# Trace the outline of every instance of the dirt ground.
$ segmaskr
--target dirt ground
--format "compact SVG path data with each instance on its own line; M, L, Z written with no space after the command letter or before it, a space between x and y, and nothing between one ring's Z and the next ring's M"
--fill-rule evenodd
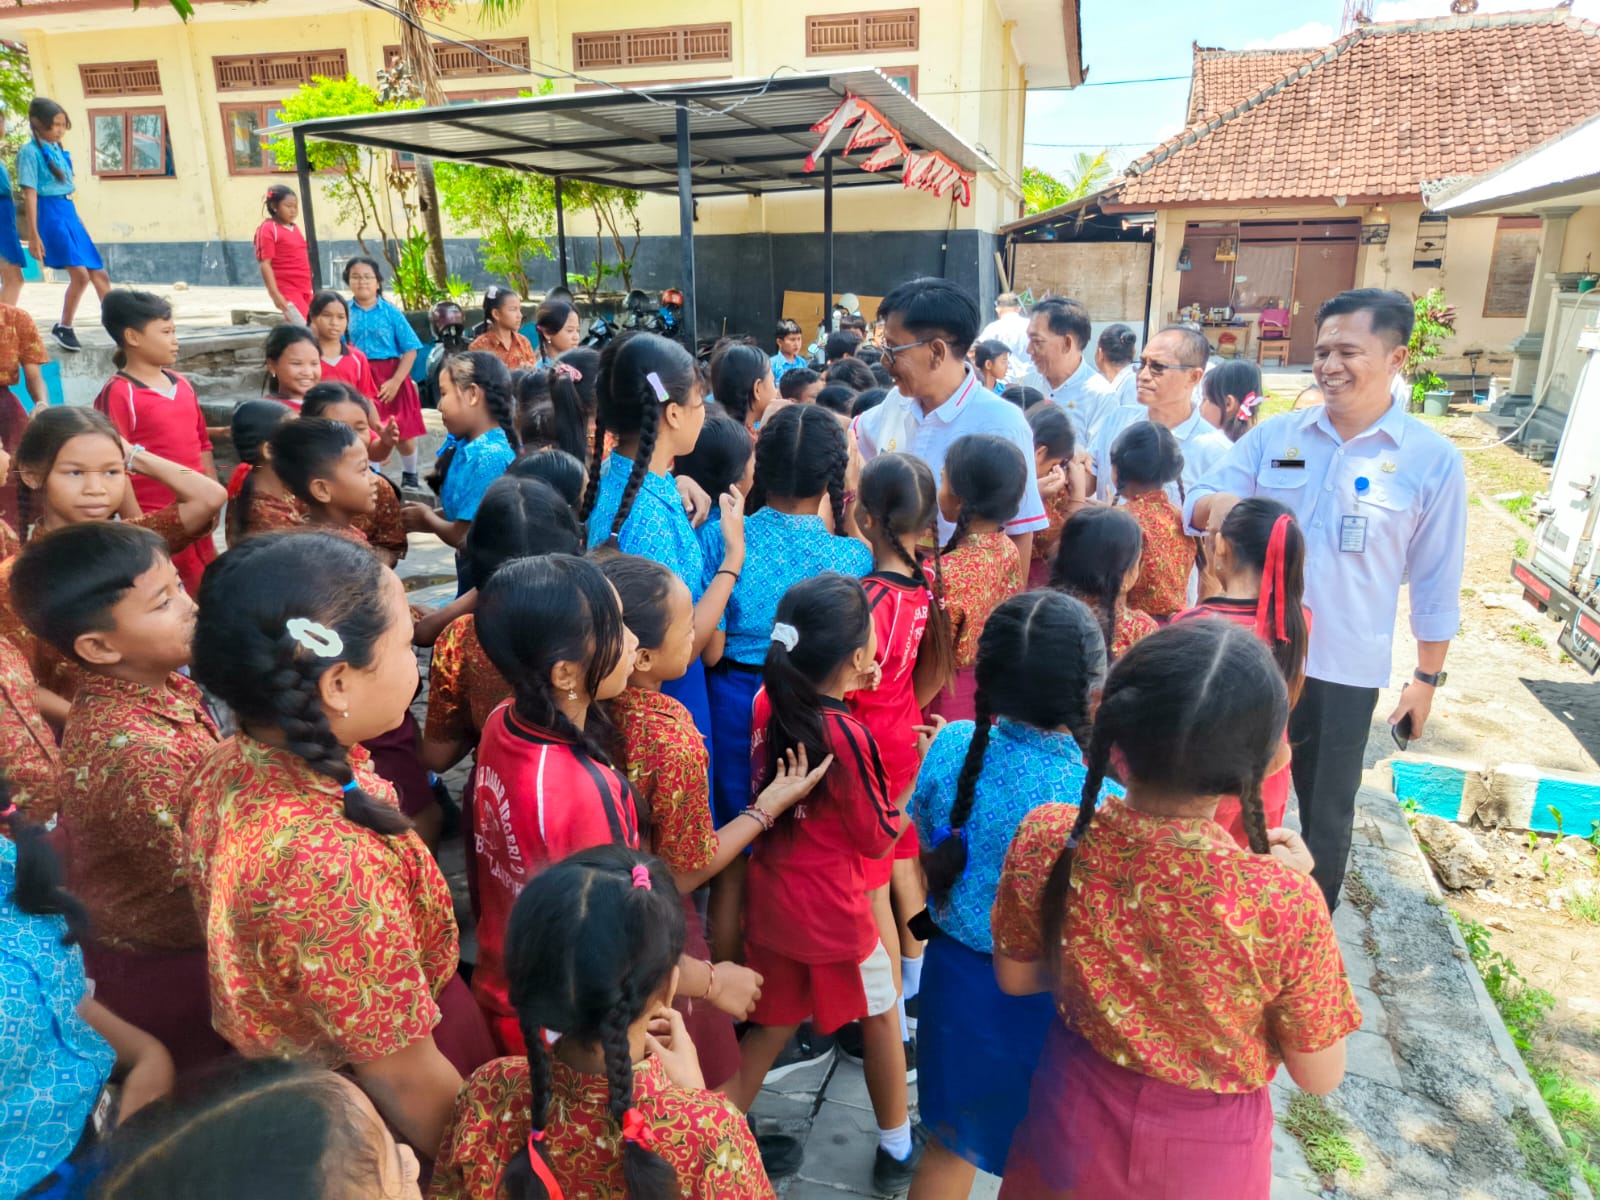
M1430 422L1463 449L1470 494L1467 556L1462 589L1462 626L1448 658L1449 684L1438 693L1427 735L1413 747L1421 753L1451 756L1487 766L1508 762L1594 773L1600 753L1600 682L1566 659L1556 644L1560 626L1528 609L1508 574L1511 560L1532 532L1531 517L1519 516L1520 500L1495 501L1512 493L1528 497L1547 488L1550 472L1506 447L1491 447L1494 437L1475 417L1454 416ZM1563 843L1547 836L1531 843L1524 833L1475 831L1495 865L1492 888L1448 893L1453 908L1489 928L1495 948L1510 957L1531 984L1548 990L1557 999L1541 1047L1600 1095L1600 969L1593 952L1600 939L1600 870L1586 829L1569 829ZM1396 647L1396 677L1402 680L1415 649L1403 615ZM1369 765L1395 752L1385 730L1377 729L1367 757Z

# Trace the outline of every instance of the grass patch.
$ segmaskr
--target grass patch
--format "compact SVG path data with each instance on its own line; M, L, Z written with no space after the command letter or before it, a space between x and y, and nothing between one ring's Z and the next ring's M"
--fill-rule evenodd
M1482 499L1478 494L1473 494L1469 496L1468 502L1469 506L1476 507L1481 507L1482 503Z
M1363 917L1369 917L1375 908L1379 906L1378 898L1367 883L1359 868L1353 867L1348 870L1343 885L1344 896Z
M1537 523L1532 515L1533 497L1525 492L1512 498L1499 502L1504 510L1514 516L1525 525L1532 526Z
M1543 649L1547 644L1545 640L1533 627L1521 624L1516 624L1511 627L1511 631L1518 641L1523 644L1534 648Z
M1523 559L1527 558L1530 547L1530 543L1526 537L1519 537L1515 539L1513 548L1515 557Z
M1525 1160L1525 1175L1556 1200L1572 1199L1571 1172L1577 1170L1592 1190L1600 1190L1600 1096L1542 1055L1535 1044L1555 1002L1552 994L1529 984L1512 961L1491 946L1489 931L1480 924L1454 912L1465 943L1481 977L1558 1128L1564 1143L1562 1147L1552 1146L1529 1112L1519 1108L1511 1118L1517 1142Z
M1323 1098L1306 1093L1296 1093L1290 1100L1281 1124L1303 1147L1308 1165L1319 1177L1325 1189L1334 1186L1336 1173L1343 1169L1353 1178L1358 1178L1365 1171L1366 1163L1349 1138L1349 1127L1342 1117L1331 1109Z
M1600 893L1592 888L1581 890L1575 886L1573 891L1567 898L1564 906L1566 911L1591 924L1600 925Z

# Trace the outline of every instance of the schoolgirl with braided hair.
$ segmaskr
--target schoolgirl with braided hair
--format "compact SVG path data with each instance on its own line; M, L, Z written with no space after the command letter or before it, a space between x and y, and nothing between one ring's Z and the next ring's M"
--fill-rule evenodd
M351 426L325 417L304 417L282 423L270 438L269 450L273 471L307 514L307 523L366 546L367 538L355 525L358 518L370 517L375 508L377 480L369 466L366 447Z
M1046 1195L1067 1178L1082 1195L1124 1200L1158 1194L1267 1200L1271 1190L1272 1108L1267 1086L1281 1061L1298 1087L1318 1095L1336 1088L1344 1073L1344 1039L1361 1023L1326 904L1310 875L1312 860L1298 834L1265 826L1260 785L1284 731L1289 702L1282 674L1262 641L1230 621L1202 619L1175 623L1140 642L1111 668L1096 716L1079 804L1041 804L1023 821L1007 853L991 918L997 983L1012 996L1052 991L1062 1019L1052 1022L1006 1169L1002 1195ZM1251 848L1244 850L1212 819L1220 794L1240 795ZM1101 794L1112 771L1126 787L1124 799Z
M990 611L1004 599L1022 590L1026 574L1015 544L1006 533L1006 526L1018 511L1028 485L1028 466L1020 449L1008 439L992 434L973 434L956 439L945 458L938 499L941 516L955 528L941 551L945 609L952 629L954 685L933 699L928 712L951 720L972 719L975 666L979 636Z
M937 485L931 469L922 459L905 453L886 453L875 458L862 469L853 518L873 553L873 570L862 582L872 608L881 678L877 687L852 694L848 699L852 713L873 732L896 803L903 808L919 770L918 730L922 723L922 709L952 680L954 648L944 603L942 557L938 547ZM910 928L910 920L926 906L926 895L916 861L920 848L915 828L907 821L891 855L864 864L874 915L896 971L906 1040L914 1027L915 1013L908 1017L903 1010L918 995L924 942ZM933 546L931 570L919 558L919 541Z
M389 1124L424 1157L433 1157L463 1072L469 1072L495 1052L471 994L456 976L460 948L450 891L432 856L397 808L394 789L374 771L364 743L400 726L418 682L409 611L401 581L368 550L327 532L262 534L225 553L205 575L193 645L193 676L234 711L240 731L205 758L190 779L193 803L188 829L189 884L206 938L214 1027L245 1057L284 1055L349 1070Z
M305 514L287 486L277 475L270 461L270 441L281 425L295 418L294 410L275 400L253 399L237 404L230 418L230 436L240 460L227 482L226 541L230 548L251 535L269 531L295 529L304 524Z
M552 1200L556 1197L614 1196L637 1200L769 1200L773 1192L745 1117L724 1098L706 1090L693 1044L673 1003L686 929L670 871L655 859L623 846L601 845L576 853L530 881L516 901L506 938L512 996L528 1052L487 1064L467 1080L434 1170L431 1195L459 1200ZM546 1032L561 1031L551 1045Z
M366 537L385 564L394 567L409 549L402 513L401 490L388 477L379 473L378 464L387 459L393 447L394 422L381 432L376 426L377 416L371 401L348 383L336 380L319 384L307 393L301 409L303 418L322 417L339 422L351 428L365 448L371 466L375 504L371 513L355 515L351 524Z
M713 777L719 769L705 669L721 658L724 611L745 564L744 495L735 487L716 498L721 555L709 554L686 513L678 482L669 472L676 459L694 450L706 415L704 395L693 358L679 343L651 334L640 332L624 335L608 345L600 358L592 461L583 510L590 550L607 543L624 553L647 557L670 568L688 587L695 604L694 660L686 674L663 689L686 706L713 753ZM607 435L616 436L615 449L606 454ZM738 774L749 775L741 751Z
M639 639L625 626L616 591L592 562L568 554L507 561L479 591L473 627L485 654L513 694L486 719L479 743L472 801L480 915L478 930L480 950L472 985L502 1052L521 1053L521 1035L509 996L503 954L506 924L518 890L531 878L574 851L609 842L637 846L650 815L639 813L636 794L611 757L612 732L603 704L622 692L634 667Z
M1050 568L1065 521L1087 504L1090 491L1084 469L1072 463L1078 447L1075 430L1067 411L1053 401L1041 400L1026 409L1025 416L1033 436L1035 472L1048 523L1047 528L1037 531L1032 542L1027 584L1030 590L1047 586Z
M1050 586L1084 602L1098 617L1111 659L1116 659L1158 627L1152 617L1128 603L1126 598L1139 579L1143 535L1138 521L1124 509L1091 505L1075 514L1064 524L1051 573Z
M848 534L844 508L844 488L849 459L847 435L837 419L814 406L788 405L768 414L756 443L754 481L749 505L756 510L744 520L744 566L728 600L726 640L721 659L708 678L711 708L713 813L719 827L749 807L752 794L748 755L751 733L751 703L760 684L777 608L791 585L829 570L860 579L872 569L872 553L864 543ZM743 876L743 859L717 877L712 912L714 944L725 946L738 926L735 901ZM818 514L827 510L831 524Z
M922 980L919 1027L919 1103L933 1137L919 1172L917 1189L931 1196L966 1195L977 1169L1000 1174L1014 1133L1025 1113L1027 1088L1055 1010L1046 997L1007 997L995 985L990 913L1007 848L1017 828L1032 808L1082 791L1094 698L1104 681L1106 656L1097 620L1080 601L1042 590L1012 597L994 609L981 634L976 671L975 720L947 724L932 738L909 807L923 843L922 863L929 889L928 914L937 934L928 943Z
M1109 456L1119 505L1139 522L1142 535L1139 579L1127 595L1127 603L1164 623L1187 606L1188 586L1196 563L1197 541L1186 534L1182 513L1184 456L1175 436L1167 427L1155 421L1139 421L1128 426L1114 441ZM1176 486L1180 498L1176 506L1167 493L1168 486Z

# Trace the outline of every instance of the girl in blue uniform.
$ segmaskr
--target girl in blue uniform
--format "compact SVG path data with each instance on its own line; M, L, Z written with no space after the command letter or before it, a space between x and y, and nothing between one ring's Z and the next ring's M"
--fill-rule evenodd
M76 351L82 349L71 326L84 290L92 284L102 301L111 285L102 259L79 218L71 197L75 189L71 157L61 144L72 123L63 108L53 100L37 96L29 103L28 116L33 137L22 145L17 158L18 180L23 189L30 251L47 267L67 271L69 282L64 296L61 320L52 329L52 337L63 350Z

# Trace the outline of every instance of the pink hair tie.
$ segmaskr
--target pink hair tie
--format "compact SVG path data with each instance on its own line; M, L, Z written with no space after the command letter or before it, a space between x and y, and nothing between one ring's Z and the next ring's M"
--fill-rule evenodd
M574 383L580 383L583 378L581 372L569 363L557 362L552 368L556 374L568 379Z
M6 807L0 810L0 820L4 820L8 821L18 813L18 807L14 801Z
M633 867L631 875L633 887L648 890L653 890L653 885L648 868L643 863Z

